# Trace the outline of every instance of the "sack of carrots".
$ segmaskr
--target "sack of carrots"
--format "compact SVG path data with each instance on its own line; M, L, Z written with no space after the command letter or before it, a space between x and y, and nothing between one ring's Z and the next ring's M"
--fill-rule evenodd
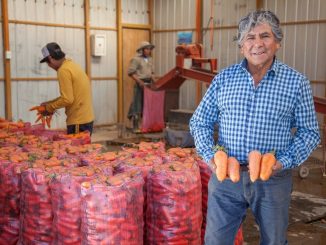
M50 183L52 207L54 217L53 220L53 244L67 244L74 245L81 244L81 231L80 233L81 225L81 182L90 181L96 177L97 172L102 170L99 166L96 170L92 167L78 167L65 170L65 173L59 174L53 177ZM112 168L108 167L108 171L102 171L107 174L112 173Z
M19 224L20 206L20 202L21 182L20 175L15 172L15 167L21 163L14 163L7 160L0 160L0 217L0 245L12 245L17 243L19 235Z
M202 206L203 220L201 229L202 245L204 242L204 237L206 229L206 221L207 211L208 191L208 185L212 172L208 165L202 160L198 157L197 159L197 163L199 167L200 171L201 180L202 188Z
M94 181L88 182L83 182L81 186L82 200L82 219L81 232L82 236L81 240L82 244L105 244L109 245L122 244L134 245L143 244L143 186L144 182L142 177L139 172L132 171L110 176L101 176Z
M160 165L155 167L148 177L147 188L147 205L146 220L147 238L145 243L152 244L192 244L196 245L201 244L201 226L202 218L200 173L197 165L190 162L186 163L178 162L172 162Z
M76 134L69 134L63 133L59 134L54 137L54 140L71 140L73 146L74 145L79 145L90 144L91 142L91 136L89 132L88 131L84 131Z
M30 168L21 173L22 188L21 193L20 231L18 244L50 244L53 238L52 225L53 217L51 199L51 195L49 186L49 182L51 178L51 174L45 171L41 168Z

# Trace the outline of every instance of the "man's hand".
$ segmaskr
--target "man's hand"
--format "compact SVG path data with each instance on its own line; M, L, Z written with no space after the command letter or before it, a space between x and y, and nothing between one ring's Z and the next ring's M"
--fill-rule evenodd
M208 163L208 165L213 173L215 173L216 169L216 166L214 162L214 158L212 158Z
M283 165L278 161L276 161L276 162L272 168L273 172L281 170L283 167Z
M29 111L32 111L37 110L37 114L39 114L43 116L48 116L52 114L53 113L51 113L46 110L46 105L44 104L42 104L38 106L35 106L29 109Z

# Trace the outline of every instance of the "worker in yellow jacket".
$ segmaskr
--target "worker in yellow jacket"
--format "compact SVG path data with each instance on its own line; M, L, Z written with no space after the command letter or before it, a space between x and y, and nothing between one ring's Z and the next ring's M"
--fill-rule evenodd
M46 46L42 48L43 59L39 62L42 63L46 62L48 66L57 71L57 77L59 82L60 92L60 96L53 100L41 104L41 115L52 115L57 109L65 108L67 128L67 133L70 134L78 133L84 131L89 131L91 134L93 129L94 114L92 100L92 93L90 80L86 74L79 65L75 63L70 59L65 59L65 54L57 43L52 42L47 44Z

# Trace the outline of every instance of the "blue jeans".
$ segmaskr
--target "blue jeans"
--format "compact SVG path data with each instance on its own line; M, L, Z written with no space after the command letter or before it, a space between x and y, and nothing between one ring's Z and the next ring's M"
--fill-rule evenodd
M89 131L90 133L90 135L92 135L93 127L93 120L92 122L84 124L72 125L67 125L67 134L75 134L85 131Z
M241 180L237 183L233 183L228 179L222 182L218 181L214 173L209 181L208 192L208 200L207 223L205 237L205 245L233 245L236 234L246 215L246 211L249 206L259 227L260 235L260 245L281 245L288 244L287 240L288 214L291 197L292 185L292 175L291 170L282 170L272 176L269 180L265 182L258 180L252 184L247 171L241 172Z

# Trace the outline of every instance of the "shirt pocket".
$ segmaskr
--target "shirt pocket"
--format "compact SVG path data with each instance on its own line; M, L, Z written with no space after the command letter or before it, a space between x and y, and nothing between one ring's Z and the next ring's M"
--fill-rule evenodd
M261 107L262 111L260 111L272 120L289 120L293 117L296 100L296 97L292 94L285 91L275 91L275 92L270 95L271 96L266 96L266 101L261 103L263 106Z

